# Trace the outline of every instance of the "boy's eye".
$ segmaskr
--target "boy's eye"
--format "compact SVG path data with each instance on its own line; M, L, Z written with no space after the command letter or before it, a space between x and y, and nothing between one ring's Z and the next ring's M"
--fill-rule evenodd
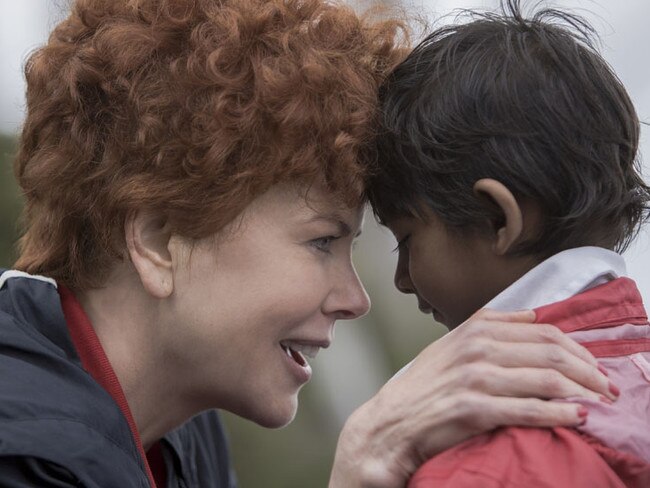
M338 238L335 236L327 236L321 237L310 241L311 245L320 251L325 252L330 252L330 248L333 241Z
M391 251L393 252L398 252L402 250L407 246L410 235L408 235L403 238L397 242L397 246Z

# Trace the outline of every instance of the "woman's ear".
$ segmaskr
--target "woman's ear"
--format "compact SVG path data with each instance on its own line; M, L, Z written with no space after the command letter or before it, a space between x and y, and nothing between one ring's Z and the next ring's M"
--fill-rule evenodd
M171 234L166 218L159 214L147 211L135 211L128 215L125 224L125 237L128 253L146 291L151 295L157 298L165 298L171 295L174 287L172 259L169 249Z
M522 236L523 230L523 215L521 207L512 193L508 188L499 181L489 178L485 178L477 181L474 185L473 189L475 194L488 199L491 205L496 205L502 214L502 218L493 222L495 237L493 248L494 252L500 255L505 255Z

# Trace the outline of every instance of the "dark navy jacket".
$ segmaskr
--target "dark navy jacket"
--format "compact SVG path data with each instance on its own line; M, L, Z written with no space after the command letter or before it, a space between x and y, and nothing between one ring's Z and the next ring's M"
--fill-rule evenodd
M70 337L54 282L0 269L0 487L41 487L150 488L143 463L126 420L114 400L84 369ZM229 463L226 440L217 412L209 411L196 417L163 438L164 454L168 477L167 488L230 488L235 486Z

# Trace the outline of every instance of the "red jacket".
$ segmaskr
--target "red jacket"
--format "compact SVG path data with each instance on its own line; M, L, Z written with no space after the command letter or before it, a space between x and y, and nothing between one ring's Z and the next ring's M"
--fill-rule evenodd
M576 399L590 408L587 423L578 429L558 428L547 429L515 427L501 428L473 438L432 458L417 471L410 481L409 488L521 487L584 488L619 487L650 488L650 326L639 294L633 281L627 278L620 278L563 301L537 309L537 322L554 324L589 349L607 369L610 377L621 390L621 396L613 405Z

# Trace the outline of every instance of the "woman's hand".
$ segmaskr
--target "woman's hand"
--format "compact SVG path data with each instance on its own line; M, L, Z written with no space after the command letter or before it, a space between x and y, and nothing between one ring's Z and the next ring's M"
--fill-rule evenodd
M407 369L387 383L374 397L355 411L346 423L340 436L329 488L355 487L394 488L403 486L419 466L430 457L470 437L504 425L538 426L577 426L585 420L585 412L578 403L548 402L543 399L575 397L598 399L604 396L616 400L610 390L610 381L598 368L597 361L587 350L550 325L534 324L535 314L531 311L507 313L484 309L478 312L459 327L424 349Z

